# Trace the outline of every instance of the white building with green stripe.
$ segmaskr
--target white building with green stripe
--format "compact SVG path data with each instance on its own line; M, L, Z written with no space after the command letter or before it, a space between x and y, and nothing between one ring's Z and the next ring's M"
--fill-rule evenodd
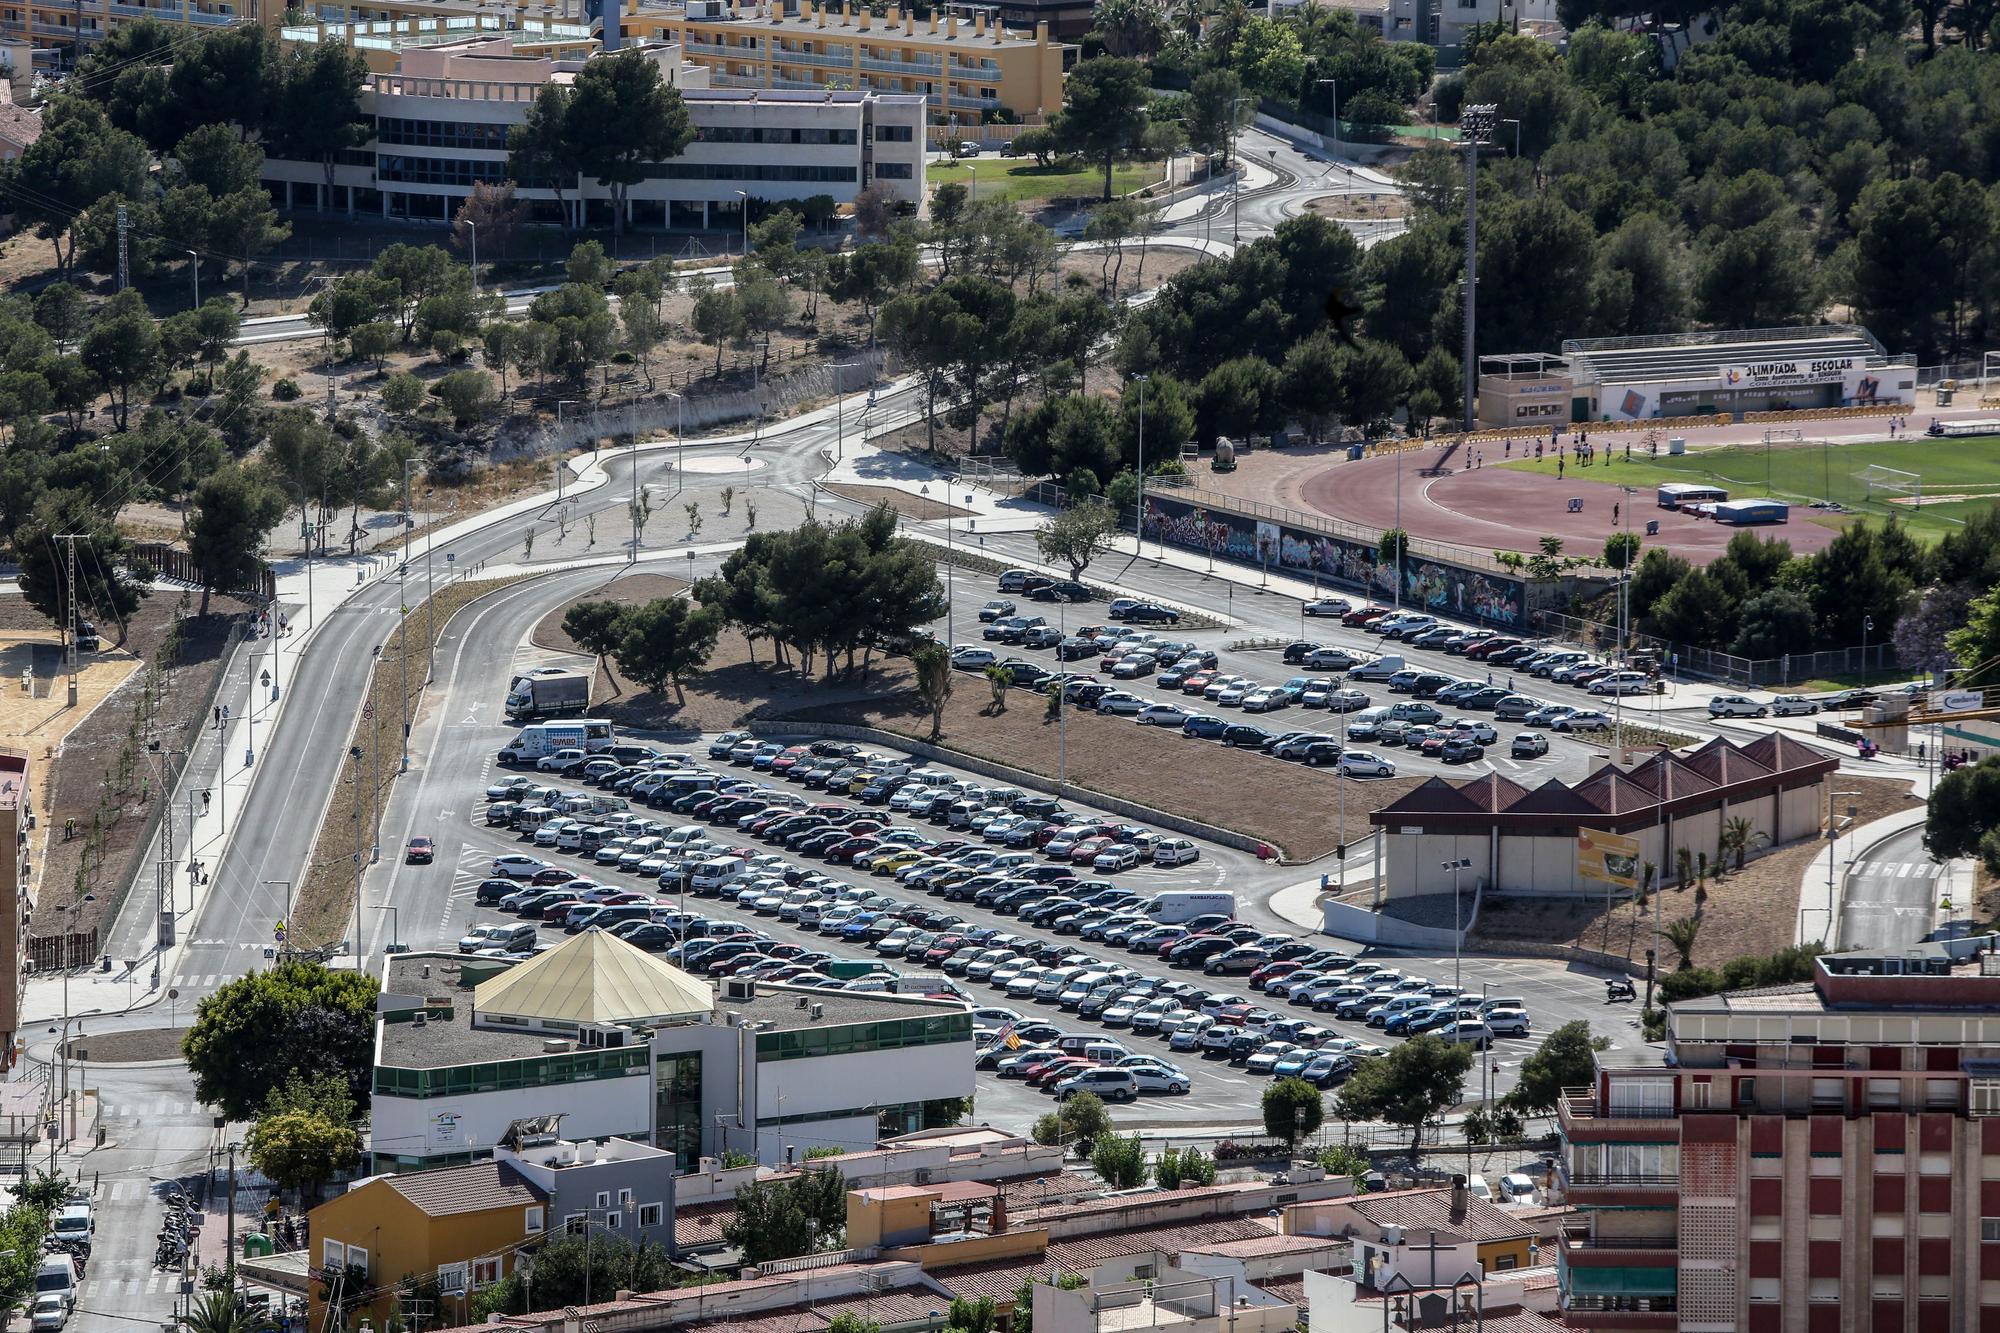
M701 1158L743 1153L773 1165L817 1147L871 1150L879 1138L951 1122L974 1084L970 1014L962 1004L906 996L803 990L731 980L720 998L709 984L602 932L586 932L523 964L434 952L394 955L387 959L378 1009L370 1151L375 1171L403 1171L491 1157L494 1144L518 1119L559 1115L565 1139L634 1138L674 1152L681 1172L696 1170Z

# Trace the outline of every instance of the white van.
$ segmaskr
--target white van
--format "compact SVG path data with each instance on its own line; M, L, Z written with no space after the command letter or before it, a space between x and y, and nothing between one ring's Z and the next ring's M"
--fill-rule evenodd
M72 1257L65 1253L57 1253L43 1259L36 1273L34 1289L37 1295L52 1294L59 1296L72 1312L77 1302L76 1277Z
M662 839L662 845L669 849L683 848L706 837L707 831L702 825L689 825L676 827Z
M747 863L742 857L722 857L704 861L695 867L690 880L690 888L696 892L717 888L746 869Z
M1148 918L1160 924L1175 924L1208 914L1217 913L1233 916L1235 906L1234 893L1213 891L1170 891L1156 894L1143 909Z

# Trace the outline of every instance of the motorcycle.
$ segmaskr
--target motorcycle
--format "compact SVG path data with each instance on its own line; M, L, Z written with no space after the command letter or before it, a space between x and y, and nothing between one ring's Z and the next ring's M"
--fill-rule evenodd
M1635 986L1629 979L1606 979L1606 1003L1635 1000L1637 994Z

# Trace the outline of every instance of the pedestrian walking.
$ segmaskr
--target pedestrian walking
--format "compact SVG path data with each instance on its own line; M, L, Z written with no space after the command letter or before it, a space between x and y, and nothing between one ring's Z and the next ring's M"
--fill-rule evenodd
M210 789L203 789L201 793L201 797L204 814L208 813L211 803L211 793Z
M214 723L219 728L222 721L222 709L218 704L213 711Z
M1614 528L1618 522L1620 513L1620 503L1614 502L1612 514Z
M1493 685L1494 681L1494 674L1489 670L1486 676L1486 683L1489 687Z
M231 712L229 705L223 705L221 708L221 722L226 723L230 720Z
M1917 757L1920 763L1924 761L1926 749L1924 742L1919 742L1917 746Z

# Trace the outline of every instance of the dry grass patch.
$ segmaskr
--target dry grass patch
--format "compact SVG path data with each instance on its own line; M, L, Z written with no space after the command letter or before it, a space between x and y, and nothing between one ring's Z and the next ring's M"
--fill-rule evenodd
M976 512L893 487L853 483L822 483L825 490L872 506L887 504L903 517L920 521L952 517L973 517Z

